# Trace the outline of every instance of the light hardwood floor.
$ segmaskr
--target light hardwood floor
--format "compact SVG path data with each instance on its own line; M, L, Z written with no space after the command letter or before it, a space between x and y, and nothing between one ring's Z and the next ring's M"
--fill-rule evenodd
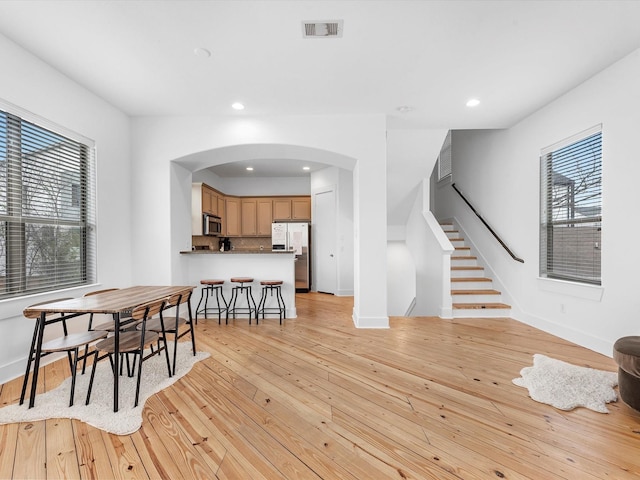
M281 327L273 318L250 327L245 319L219 326L216 320L200 321L197 327L197 348L211 352L211 357L197 364L187 376L147 401L142 429L129 436L112 436L78 421L62 419L0 426L0 478L165 479L418 479L637 479L640 468L640 416L620 401L609 405L610 414L600 414L581 408L567 413L530 400L526 390L510 383L523 367L531 365L533 353L541 353L576 364L615 371L613 360L508 319L441 320L437 318L391 318L389 330L355 330L351 319L352 299L312 293L297 295L298 319L287 319ZM43 369L43 388L54 388L68 372L66 363L60 361ZM0 404L17 402L21 378L2 386Z

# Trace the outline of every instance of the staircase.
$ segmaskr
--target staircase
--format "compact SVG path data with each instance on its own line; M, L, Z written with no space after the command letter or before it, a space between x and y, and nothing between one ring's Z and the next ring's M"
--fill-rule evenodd
M465 245L464 239L460 237L459 232L452 223L440 223L441 226L456 250L451 257L451 288L453 312L453 318L492 317L509 317L511 313L511 306L501 302L501 292L492 288L492 279L485 276L484 267L478 265L477 257L472 255L471 248Z

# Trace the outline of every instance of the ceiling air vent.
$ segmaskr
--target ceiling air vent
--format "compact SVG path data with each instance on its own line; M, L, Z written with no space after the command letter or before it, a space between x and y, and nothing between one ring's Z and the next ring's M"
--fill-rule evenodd
M343 27L343 20L332 20L328 21L306 21L302 22L303 30L303 38L337 38L342 37Z

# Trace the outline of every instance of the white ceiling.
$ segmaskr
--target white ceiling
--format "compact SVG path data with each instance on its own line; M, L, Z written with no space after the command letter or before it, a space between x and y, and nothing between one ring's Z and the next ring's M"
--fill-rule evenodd
M195 115L386 114L390 129L423 128L504 128L510 126L634 50L640 47L640 1L449 1L355 1L247 1L243 0L115 1L4 0L0 2L0 32L80 84L132 116L163 115ZM310 20L344 20L343 38L303 39L301 23ZM194 54L195 48L206 48L213 53L208 59ZM482 100L474 110L464 105L471 96ZM230 108L234 101L246 103L246 109L238 113ZM399 113L397 106L411 106L411 112Z
M245 178L258 177L309 177L310 173L327 167L327 164L308 161L298 161L286 159L266 159L257 158L250 160L241 160L222 164L208 168L220 177L241 177ZM254 168L248 172L247 167ZM308 170L304 170L303 167L308 167Z

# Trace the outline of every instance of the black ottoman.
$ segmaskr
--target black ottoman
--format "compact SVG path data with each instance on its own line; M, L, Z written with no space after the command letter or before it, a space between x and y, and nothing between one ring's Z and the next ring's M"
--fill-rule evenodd
M635 410L640 411L640 336L630 336L620 338L615 342L613 350L613 357L618 366L618 373L619 393L621 398L624 402Z

